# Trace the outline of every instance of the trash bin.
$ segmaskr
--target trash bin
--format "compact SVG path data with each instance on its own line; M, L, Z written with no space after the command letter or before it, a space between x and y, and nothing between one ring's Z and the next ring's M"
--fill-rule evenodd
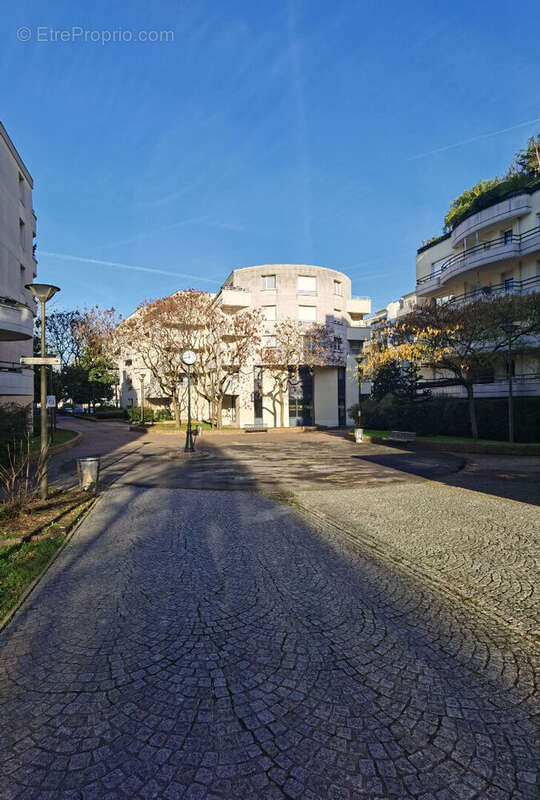
M201 426L200 424L196 426L196 434L199 438L202 434L202 424Z
M363 441L363 435L364 429L362 428L355 428L354 432L355 438L355 443L359 443Z
M100 467L100 458L98 457L81 458L77 460L77 469L80 488L88 492L95 494L98 490Z

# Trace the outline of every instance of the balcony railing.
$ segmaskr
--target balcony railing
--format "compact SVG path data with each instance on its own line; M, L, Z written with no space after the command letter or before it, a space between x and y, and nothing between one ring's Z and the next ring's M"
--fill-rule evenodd
M460 304L493 297L497 297L518 294L522 295L535 293L540 291L540 275L529 278L519 281L520 280L509 279L501 283L487 286L475 289L475 290L452 296L447 302L454 304Z
M476 397L505 397L508 393L508 377L501 377L483 378L479 377L474 383L474 393ZM516 396L535 396L540 395L540 373L535 371L530 373L518 373L512 377L513 391ZM452 396L466 397L466 389L453 378L422 381L419 385L419 389L430 388L436 395L444 394Z
M540 248L540 225L520 234L515 233L511 235L505 234L499 237L482 242L459 253L454 254L444 261L431 274L417 280L417 286L421 287L431 281L437 286L444 283L455 275L474 267L480 266L491 262L526 254Z

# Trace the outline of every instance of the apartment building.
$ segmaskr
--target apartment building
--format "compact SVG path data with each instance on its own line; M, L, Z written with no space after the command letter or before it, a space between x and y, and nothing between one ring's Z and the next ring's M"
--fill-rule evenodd
M416 258L416 295L418 303L460 303L479 298L512 293L522 294L540 291L540 182L531 188L510 194L504 199L466 217L452 231L419 249ZM514 379L514 394L523 396L540 394L540 344L529 343L514 354L512 368ZM504 396L507 392L507 366L502 356L500 364L486 370L486 374L475 387L476 396ZM445 386L433 391L460 396L464 394L463 387ZM441 379L445 376L435 373L429 377Z
M35 279L37 262L34 256L34 238L36 234L36 218L32 204L33 180L4 127L0 121L0 403L31 404L33 399L33 369L22 368L19 362L20 356L33 354L33 320L35 312L35 301L25 285Z
M371 306L369 297L352 297L350 278L342 272L319 266L282 264L269 264L235 269L230 273L214 300L226 314L236 314L248 309L261 308L265 321L265 335L271 343L273 325L285 319L297 320L308 328L315 323L327 325L341 346L344 362L339 366L300 370L299 378L290 381L285 411L285 426L320 425L331 427L342 426L354 422L347 416L347 409L359 400L359 387L355 372L356 356L370 333L365 321ZM270 399L270 377L263 364L254 363L245 366L240 372L224 402L222 423L239 427L254 424L276 427L280 423ZM160 406L160 396L152 396L152 377L147 373L143 383L139 377L146 374L135 354L119 362L121 404L125 407L140 405L142 386L146 386L144 402ZM203 419L209 416L207 404L194 393L194 416ZM179 397L185 415L185 389L181 386Z

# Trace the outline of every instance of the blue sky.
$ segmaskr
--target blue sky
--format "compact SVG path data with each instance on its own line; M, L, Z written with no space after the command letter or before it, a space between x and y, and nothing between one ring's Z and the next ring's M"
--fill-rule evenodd
M0 39L0 116L35 179L39 279L62 286L57 306L112 305L126 315L144 298L162 296L187 286L215 290L232 268L260 263L309 263L335 267L351 274L354 294L372 296L374 309L415 287L414 254L421 241L440 231L450 200L478 180L502 173L526 138L540 129L540 86L539 9L537 2L483 4L466 2L364 2L308 0L174 2L170 0L76 3L72 1L20 2L3 6ZM174 31L174 42L129 42L53 41L49 29L71 31L72 27L92 31ZM20 27L29 28L30 42L16 39Z

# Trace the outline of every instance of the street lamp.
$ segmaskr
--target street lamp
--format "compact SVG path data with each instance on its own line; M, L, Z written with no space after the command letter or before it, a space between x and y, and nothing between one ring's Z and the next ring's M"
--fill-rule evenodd
M46 406L47 400L47 386L46 365L41 363L40 382L41 395L40 400L41 409L40 420L40 498L46 501L48 492L48 473L47 469L48 449L47 414ZM41 304L41 358L46 358L46 321L45 304L61 289L53 285L38 283L24 285L36 298Z
M188 419L187 424L185 448L184 447L185 452L194 452L194 445L192 432L191 417L191 366L195 364L197 357L196 353L191 350L185 350L182 355L182 361L187 367L188 391Z
M513 386L512 363L512 336L516 331L518 327L514 322L508 322L501 325L502 330L505 332L508 338L508 359L507 363L508 379L508 434L510 443L514 443L514 424L513 401Z
M144 404L144 388L145 374L141 373L139 376L141 387L141 423L143 426L145 422L144 411L145 413Z

